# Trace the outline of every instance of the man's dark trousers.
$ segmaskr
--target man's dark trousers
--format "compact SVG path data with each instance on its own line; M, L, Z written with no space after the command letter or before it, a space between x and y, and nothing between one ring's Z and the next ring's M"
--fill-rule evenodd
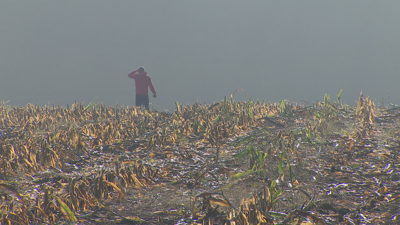
M136 106L138 106L145 105L143 106L147 109L145 110L149 110L149 97L148 95L144 95L136 94Z

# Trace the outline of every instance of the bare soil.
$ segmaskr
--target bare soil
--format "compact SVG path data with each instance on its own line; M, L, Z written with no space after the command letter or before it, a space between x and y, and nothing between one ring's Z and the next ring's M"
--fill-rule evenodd
M357 135L356 125L360 120L354 116L327 123L325 134L319 137L318 144L310 144L303 141L298 137L295 147L291 153L292 176L296 182L291 183L288 179L288 167L284 168L286 177L279 177L279 150L264 150L269 153L263 164L256 172L235 180L229 179L232 175L249 169L249 158L235 159L233 155L243 150L246 146L234 147L228 144L235 138L225 141L229 142L221 148L219 161L215 162L216 148L210 147L197 148L194 139L183 146L173 146L167 150L175 152L171 155L162 154L166 149L154 149L153 164L165 171L167 175L153 184L138 189L128 188L124 200L119 203L115 197L106 201L108 208L116 214L105 212L85 223L92 224L220 224L229 222L226 214L235 210L240 211L242 200L261 193L265 185L270 184L272 180L280 179L278 187L282 194L274 207L274 211L288 214L295 209L300 209L312 201L316 204L311 210L318 218L322 218L325 224L399 224L400 179L399 160L400 141L398 127L399 112L395 111L383 111L362 138L344 134L343 129ZM265 122L266 134L258 135L258 139L268 140L282 133L293 131L304 125L295 118L281 118L283 126ZM215 210L213 215L206 215L207 204L202 197L197 197L203 193L216 193L215 198L227 200L231 203L230 207L213 204L209 207ZM138 157L148 158L150 152L136 152ZM193 173L207 173L197 180ZM242 135L250 135L260 128L255 128ZM304 217L301 221L309 221L314 224ZM256 140L253 144L261 142Z
M333 224L400 224L400 168L399 164L400 136L400 108L390 109L375 107L373 102L361 97L357 108L327 101L310 107L296 105L247 103L226 101L207 106L194 105L181 108L177 104L177 111L173 114L155 112L151 114L135 109L97 107L92 109L77 104L72 109L30 107L13 109L2 107L0 122L1 178L0 208L3 212L0 222L8 224L23 224L27 221L45 221L51 224L72 224L74 220L81 224Z

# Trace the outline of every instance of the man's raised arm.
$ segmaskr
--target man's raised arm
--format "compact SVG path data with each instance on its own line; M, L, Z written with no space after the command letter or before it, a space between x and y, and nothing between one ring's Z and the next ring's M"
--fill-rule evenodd
M144 71L143 72L139 72L139 74L137 70L136 70L134 71L129 74L128 73L128 77L134 79L140 76L146 75L148 73Z
M137 70L133 71L127 75L129 76L127 77L134 79L135 77L136 72L137 74Z

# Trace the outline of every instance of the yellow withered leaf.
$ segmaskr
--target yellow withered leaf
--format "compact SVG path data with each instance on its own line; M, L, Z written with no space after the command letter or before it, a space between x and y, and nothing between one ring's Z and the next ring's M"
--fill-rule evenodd
M33 165L28 161L29 160L25 158L24 160L27 165L31 168L33 168Z
M210 197L209 202L210 200L210 203L222 206L228 206L229 208L230 204L225 200L219 199L213 198L215 197Z
M300 184L300 182L296 179L293 183L294 188L295 187L298 187Z
M133 180L135 186L140 186L138 187L144 186L139 180L136 176L132 176L132 180Z
M388 192L388 188L385 186L381 188L377 191L381 194L383 194Z
M114 189L118 194L118 200L121 201L122 201L123 197L124 199L124 194L120 188L115 184L106 180L102 181L108 185L112 186Z
M19 198L21 202L25 205L25 203L24 199L15 188L15 187L12 186L4 183L0 183L0 188L5 189L12 192Z
M23 145L23 149L26 155L30 154L29 153L29 151L26 145Z
M204 197L213 195L220 194L216 192L204 192L196 196L196 198L200 197Z

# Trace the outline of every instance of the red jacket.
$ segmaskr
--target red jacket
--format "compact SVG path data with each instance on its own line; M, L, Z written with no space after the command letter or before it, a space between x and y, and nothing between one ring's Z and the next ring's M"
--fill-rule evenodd
M148 89L149 87L153 94L156 94L156 92L152 83L151 78L146 72L137 73L137 70L135 70L128 75L128 77L134 79L135 81L136 94L144 95L148 95Z

